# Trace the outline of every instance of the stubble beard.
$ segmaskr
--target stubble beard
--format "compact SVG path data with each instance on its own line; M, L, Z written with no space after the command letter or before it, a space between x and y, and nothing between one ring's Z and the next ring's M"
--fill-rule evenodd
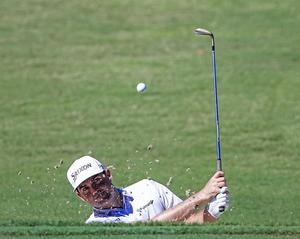
M120 195L114 188L113 191L99 191L94 198L95 207L99 209L110 209L118 207L122 207L122 200L120 200Z

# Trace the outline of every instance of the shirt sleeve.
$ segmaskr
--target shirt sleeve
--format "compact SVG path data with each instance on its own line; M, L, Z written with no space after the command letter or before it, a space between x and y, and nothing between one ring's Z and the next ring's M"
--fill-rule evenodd
M183 201L182 200L177 196L169 189L165 186L155 181L151 180L150 180L154 187L156 191L157 191L163 207L164 207L165 210L173 207Z

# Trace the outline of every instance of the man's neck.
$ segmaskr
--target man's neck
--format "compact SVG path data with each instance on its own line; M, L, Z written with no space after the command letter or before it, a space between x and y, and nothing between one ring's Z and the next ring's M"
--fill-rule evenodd
M115 188L113 196L112 194L113 198L113 202L114 202L112 207L110 208L123 208L123 195L121 191L120 191L116 188Z

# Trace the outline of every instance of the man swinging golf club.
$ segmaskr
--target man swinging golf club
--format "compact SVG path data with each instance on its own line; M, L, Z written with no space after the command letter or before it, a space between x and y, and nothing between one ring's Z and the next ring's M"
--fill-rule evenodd
M74 190L78 197L89 204L93 207L93 211L91 215L86 221L87 224L96 222L105 223L123 222L130 223L141 221L172 221L201 224L207 222L215 222L223 212L228 209L229 205L229 197L223 171L218 171L212 176L204 187L198 192L183 201L173 193L166 187L155 181L146 179L142 180L122 189L115 187L112 183L112 172L100 162L91 156L84 156L74 161L68 170L67 177ZM225 210L218 210L223 207Z
M229 198L224 175L221 164L219 126L218 105L217 88L214 35L210 32L201 28L197 28L194 32L201 36L210 36L212 43L212 53L215 107L216 138L217 158L217 171L200 191L183 201L179 198L166 187L152 180L142 180L123 189L117 188L112 184L112 175L109 169L108 169L97 160L89 156L85 156L75 161L70 167L67 173L67 177L77 195L84 201L90 204L93 208L93 212L86 223L100 222L104 223L121 222L125 222L130 223L140 221L177 221L189 223L198 223L213 222L217 220L221 214L229 208Z

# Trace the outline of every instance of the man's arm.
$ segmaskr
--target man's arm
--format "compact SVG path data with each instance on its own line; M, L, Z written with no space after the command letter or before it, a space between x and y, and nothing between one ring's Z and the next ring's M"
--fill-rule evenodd
M204 209L205 205L219 193L220 193L220 189L226 185L223 171L217 171L214 175L207 183L203 189L197 193L189 197L189 198L173 207L168 209L160 214L154 217L151 221L183 221L189 223L199 223L201 224L205 222L212 222L217 220L216 218L210 215L206 209Z
M208 209L204 209L200 211L192 214L189 218L184 221L186 223L196 223L200 224L207 223L212 223L218 220L214 217L206 210Z

